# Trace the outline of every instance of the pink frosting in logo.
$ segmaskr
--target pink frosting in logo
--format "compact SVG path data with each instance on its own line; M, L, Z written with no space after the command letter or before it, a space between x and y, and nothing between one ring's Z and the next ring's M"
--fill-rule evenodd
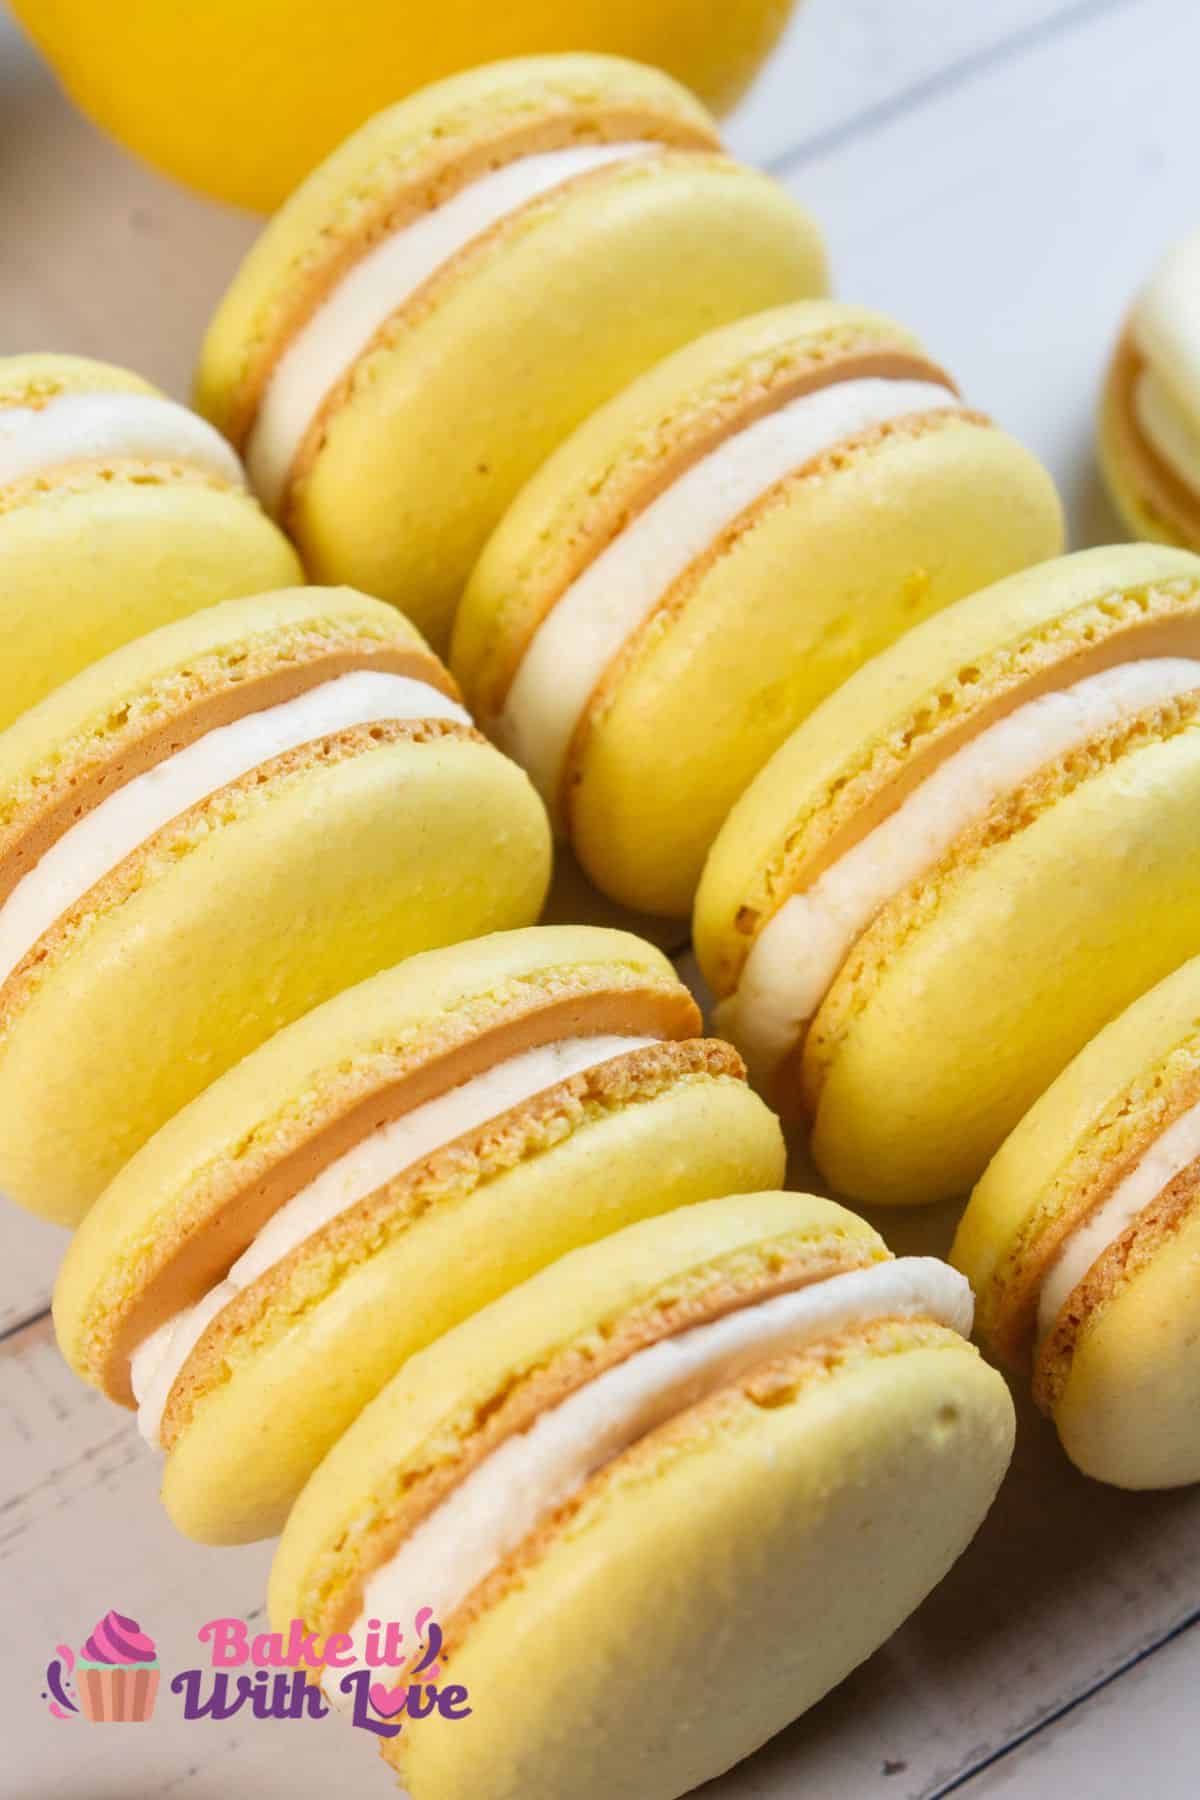
M153 1663L157 1656L155 1642L141 1631L137 1622L114 1611L109 1611L99 1622L83 1647L81 1655L86 1662L114 1665L135 1665Z

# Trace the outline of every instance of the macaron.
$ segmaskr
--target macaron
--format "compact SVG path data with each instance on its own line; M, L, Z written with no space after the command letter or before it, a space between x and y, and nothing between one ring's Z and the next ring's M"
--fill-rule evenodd
M700 1039L697 1006L661 953L622 931L558 927L509 932L418 956L338 996L273 1038L179 1113L128 1163L84 1222L68 1250L53 1302L59 1342L75 1370L125 1406L138 1402L142 1432L166 1451L163 1501L179 1529L205 1542L240 1542L277 1532L305 1479L362 1407L415 1351L559 1255L640 1218L711 1197L739 1180L780 1181L785 1155L778 1122L745 1083L743 1064L729 1045Z
M523 481L580 420L659 357L718 324L825 288L825 260L817 229L780 185L724 156L713 120L697 100L663 73L618 58L571 54L500 62L437 83L370 120L308 178L272 221L236 277L207 334L196 384L197 403L243 453L257 493L295 539L313 579L347 581L397 603L442 650L462 587L486 537Z
M872 1204L915 1203L964 1197L1020 1116L1103 1024L1200 947L1200 560L1182 550L1139 544L1090 551L1043 564L971 596L906 636L853 677L799 728L737 804L713 848L697 898L694 939L701 966L718 999L717 1027L740 1046L767 1095L810 1128L814 1158L835 1192Z
M1126 524L1139 537L1200 550L1200 232L1171 248L1132 305L1109 367L1101 408L1100 457L1112 496Z
M220 603L123 646L58 689L0 735L0 1188L35 1213L74 1224L124 1162L171 1114L272 1033L332 994L413 952L536 919L549 877L550 841L544 810L524 775L475 731L447 672L395 609L353 592L306 588Z
M1154 987L1099 1033L1041 1096L998 1151L971 1198L953 1247L953 1261L977 1286L980 1331L988 1348L1033 1379L1034 1398L1054 1422L1070 1459L1086 1474L1127 1489L1158 1489L1200 1481L1200 1193L1200 961L1192 960Z
M623 905L663 915L687 915L708 848L734 800L802 717L867 658L917 621L976 588L1061 549L1061 509L1050 478L1031 454L971 409L913 335L880 313L810 300L730 324L670 356L582 425L528 484L485 549L460 608L450 659L482 727L527 768L592 882Z
M348 1431L307 1485L287 1523L270 1577L270 1619L277 1630L297 1619L320 1635L347 1633L352 1647L320 1679L334 1705L349 1706L371 1621L437 1622L442 1635L437 1686L456 1690L457 1716L428 1713L430 1673L414 1677L427 1705L379 1746L415 1800L486 1792L490 1800L673 1799L734 1765L816 1701L886 1639L953 1565L986 1514L1010 1459L1014 1415L1006 1384L967 1341L973 1307L967 1282L935 1258L892 1259L876 1232L834 1203L802 1194L767 1192L721 1198L641 1223L564 1257L416 1355ZM373 1694L396 1678L382 1669L367 1678Z
M302 577L296 554L250 494L238 457L213 427L130 372L78 357L34 354L0 359L0 637L4 642L4 680L0 687L0 729L90 662L144 632L222 599L291 585Z

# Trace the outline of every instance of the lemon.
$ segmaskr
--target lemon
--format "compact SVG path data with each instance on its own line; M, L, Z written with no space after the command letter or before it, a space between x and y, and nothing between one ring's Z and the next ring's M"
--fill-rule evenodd
M367 117L421 85L474 64L538 51L595 50L627 55L666 68L719 110L733 104L779 36L794 0L726 0L718 12L707 0L507 0L483 6L478 0L437 0L425 10L392 0L208 0L196 7L137 0L114 7L89 0L13 0L14 9L55 69L70 95L95 122L155 166L213 197L261 210L273 210L311 168Z

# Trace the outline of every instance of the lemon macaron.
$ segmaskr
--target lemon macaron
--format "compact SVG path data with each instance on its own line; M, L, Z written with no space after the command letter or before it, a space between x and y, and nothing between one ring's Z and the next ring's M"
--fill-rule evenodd
M0 359L0 636L4 643L4 680L0 685L0 728L88 663L137 635L215 601L293 584L302 574L294 552L251 495L238 457L210 424L125 370L73 356L33 354Z
M524 775L475 732L445 669L395 609L350 591L298 589L217 604L126 645L74 677L0 735L0 1187L30 1210L73 1224L132 1152L172 1113L275 1030L342 988L414 951L534 920L548 884L550 845L544 810Z
M1127 525L1140 537L1200 549L1200 232L1175 245L1162 259L1135 301L1112 357L1103 393L1100 430L1100 458L1112 496Z
M966 1195L1008 1132L1074 1054L1130 1001L1200 948L1200 560L1182 550L1142 544L1090 551L1043 564L965 599L870 662L797 730L738 803L713 848L697 898L693 941L718 1002L717 1025L741 1047L765 1092L811 1127L813 1155L835 1191L867 1203L918 1203Z
M563 836L599 889L626 906L676 917L687 914L707 849L734 800L800 719L862 662L916 622L977 587L1061 549L1061 512L1052 481L1033 456L967 405L915 336L886 317L858 307L810 300L728 325L669 357L584 423L531 480L487 545L459 611L450 659L481 725L529 769Z
M562 1253L644 1216L710 1197L740 1180L779 1181L785 1156L778 1122L745 1083L742 1063L729 1045L699 1039L700 1012L663 955L626 932L546 926L428 952L343 993L273 1038L171 1120L120 1173L80 1228L68 1251L53 1303L60 1344L74 1368L121 1403L139 1403L143 1432L167 1451L163 1498L177 1526L205 1542L240 1541L277 1532L297 1491L341 1431L406 1359L440 1333Z
M1087 1474L1128 1489L1154 1489L1200 1481L1200 1343L1196 1330L1200 1293L1200 963L1192 959L1100 1031L1041 1097L999 1150L972 1196L951 1254L979 1292L978 1324L985 1343L1018 1369L1032 1371L1035 1398L1053 1420L1069 1456Z
M1005 1383L968 1342L972 1297L964 1279L934 1258L892 1259L876 1232L837 1205L802 1194L764 1192L722 1198L641 1223L564 1257L415 1356L335 1447L298 1500L283 1534L270 1581L271 1624L346 1635L361 1657L369 1620L437 1621L442 1637L440 1684L467 1690L455 1718L409 1716L380 1746L415 1800L474 1793L498 1800L673 1799L734 1765L821 1697L893 1632L963 1552L990 1506L1011 1455L1014 1410ZM389 1685L389 1676L326 1667L321 1680L333 1705L345 1706L357 1678Z
M242 450L257 493L293 535L313 579L347 581L399 604L441 650L459 594L483 541L518 488L570 428L652 362L713 326L776 303L825 290L824 253L815 227L779 185L723 156L714 123L699 102L664 74L617 58L567 54L495 64L437 83L368 122L311 175L274 218L237 275L207 334L196 385L197 404Z

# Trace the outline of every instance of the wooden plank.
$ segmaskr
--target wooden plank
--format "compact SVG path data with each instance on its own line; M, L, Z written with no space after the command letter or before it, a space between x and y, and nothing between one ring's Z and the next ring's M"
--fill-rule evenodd
M1105 363L1125 308L1165 244L1194 227L1195 126L1190 77L1200 45L1200 12L1176 0L1110 5L989 68L983 65L924 106L790 167L787 182L827 226L839 293L884 308L916 329L961 382L968 399L992 412L1043 457L1065 490L1076 544L1108 541L1122 533L1099 486L1092 446L1094 408Z
M1102 1689L1085 1705L1064 1716L1053 1731L1038 1733L961 1787L961 1800L1030 1800L1034 1796L1058 1796L1085 1772L1087 1800L1127 1800L1131 1794L1148 1793L1152 1800L1195 1800L1195 1735L1182 1726L1194 1713L1197 1664L1196 1627L1125 1671L1120 1680Z
M774 163L799 143L843 142L879 114L905 113L923 106L945 83L959 81L972 68L1010 53L1013 48L1113 0L991 0L985 5L947 5L945 0L822 0L801 0L778 51L729 123L728 137L736 153L750 161Z

